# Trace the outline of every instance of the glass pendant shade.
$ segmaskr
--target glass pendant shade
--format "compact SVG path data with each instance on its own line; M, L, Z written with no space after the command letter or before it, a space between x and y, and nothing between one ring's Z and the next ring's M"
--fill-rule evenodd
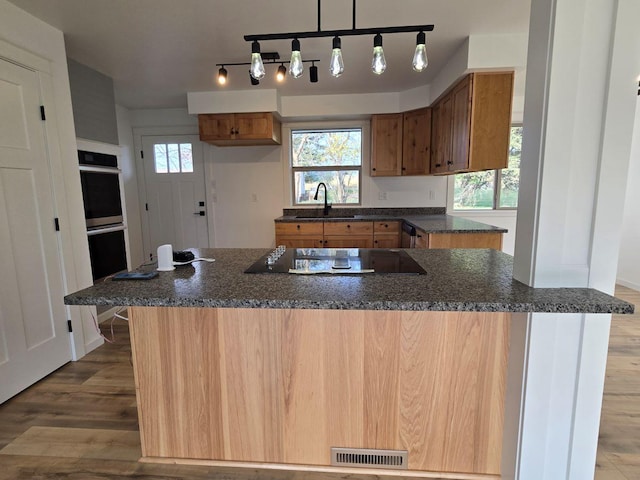
M372 64L372 69L373 73L378 74L382 74L386 69L386 61L383 50L382 45L382 38L380 34L377 34L374 38L374 44Z
M424 32L420 32L417 36L417 39L415 53L413 59L413 69L417 72L421 72L427 68L428 64L427 54L426 49L426 40Z
M286 76L286 68L284 65L280 65L278 68L276 76L277 81L280 82L284 81L284 80Z
M341 41L339 37L334 37L333 42L333 47L332 54L330 62L330 71L331 75L335 77L339 77L344 71L344 65L341 50Z
M251 64L250 69L251 75L254 79L259 80L263 78L266 73L262 59L260 53L260 44L255 40L252 44L252 49Z
M300 43L298 39L294 39L292 42L292 48L290 64L289 71L290 75L297 79L302 75L304 70L303 65L300 49Z

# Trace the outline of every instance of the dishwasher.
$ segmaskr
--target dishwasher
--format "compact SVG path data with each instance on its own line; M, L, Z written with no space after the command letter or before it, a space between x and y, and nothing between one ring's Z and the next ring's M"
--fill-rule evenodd
M416 228L407 223L402 223L401 248L415 248L416 238L417 233L416 232Z

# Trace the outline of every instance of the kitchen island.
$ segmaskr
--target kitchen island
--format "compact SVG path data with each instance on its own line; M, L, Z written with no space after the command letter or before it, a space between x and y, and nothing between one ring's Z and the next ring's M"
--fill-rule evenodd
M199 263L160 274L159 278L142 282L105 282L65 297L67 305L128 305L143 457L145 461L177 462L346 471L361 459L357 455L341 465L331 448L392 450L365 458L370 471L407 475L449 474L460 479L499 478L500 470L510 323L512 312L631 313L633 306L592 289L532 289L512 279L511 257L495 250L408 250L408 254L426 271L425 275L390 274L334 275L245 274L245 269L267 252L262 249L218 249L196 251L196 256L215 257L215 263ZM389 470L390 464L373 464L369 461L407 453L399 463L408 470Z

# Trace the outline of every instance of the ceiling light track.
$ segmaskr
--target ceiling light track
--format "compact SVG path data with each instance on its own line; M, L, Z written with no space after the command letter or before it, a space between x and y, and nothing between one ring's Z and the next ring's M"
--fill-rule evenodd
M372 66L372 71L380 76L385 70L387 65L382 46L382 35L398 33L417 33L416 44L416 49L413 60L413 69L418 72L424 71L428 64L425 47L426 39L425 32L431 32L434 28L434 24L403 26L367 28L356 28L356 0L352 0L352 29L321 30L321 0L317 0L318 22L318 31L310 31L244 35L245 41L252 42L252 64L251 73L252 77L258 80L264 76L264 69L260 51L260 41L283 40L292 40L292 54L289 73L295 78L301 77L303 68L300 60L300 39L333 37L330 70L331 76L338 77L344 72L344 66L342 58L340 37L370 35L374 36L374 44Z
M284 82L286 70L285 64L290 64L290 60L280 60L280 56L278 52L266 52L262 54L263 59L262 66L276 64L280 65L277 70L276 75L276 80L279 82ZM227 62L215 64L219 67L217 80L220 85L225 85L227 82L228 72L225 67L238 66L244 66L253 65L253 62ZM311 63L312 65L309 70L311 83L318 83L318 72L315 63L319 63L320 59L313 59L305 60L299 59L299 63ZM250 75L251 85L259 85L259 79L254 77L250 69Z

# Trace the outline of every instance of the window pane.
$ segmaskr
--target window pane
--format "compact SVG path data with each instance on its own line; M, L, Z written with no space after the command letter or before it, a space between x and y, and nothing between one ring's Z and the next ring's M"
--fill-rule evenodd
M518 192L520 176L520 165L522 138L522 126L511 127L511 134L509 154L508 168L501 171L500 200L499 208L516 208L518 200Z
M166 149L166 144L154 144L154 153L155 173L168 173L168 169Z
M319 183L324 182L327 187L328 193L327 201L331 204L359 204L359 170L339 170L335 171L294 171L294 203L299 204L324 204L324 189L321 187L318 197L318 201L313 199Z
M170 173L179 173L180 171L179 151L178 144L168 144L167 147L168 152L169 170Z
M184 173L193 173L192 145L189 143L186 144L180 144L180 155L181 171Z
M333 130L317 131L305 130L291 131L291 158L293 167L310 166L361 166L362 162L361 155L362 135L360 129L347 129L343 130Z
M454 209L492 209L494 205L494 200L495 170L455 175L454 198Z

